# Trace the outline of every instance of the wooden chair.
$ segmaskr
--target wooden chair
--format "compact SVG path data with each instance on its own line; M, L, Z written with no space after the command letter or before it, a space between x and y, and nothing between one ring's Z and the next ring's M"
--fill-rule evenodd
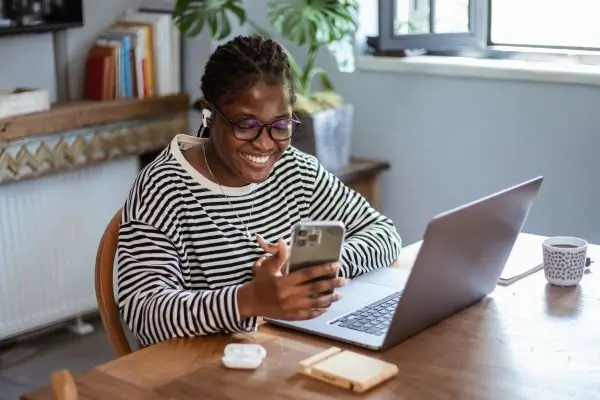
M63 369L52 373L51 378L51 383L53 394L55 400L78 400L78 393L76 384L74 379L71 373L67 370Z
M121 217L121 211L119 210L112 219L108 225L103 235L98 248L95 269L95 287L98 306L103 324L108 336L110 342L118 358L131 353L132 351L122 326L119 311L115 301L114 293L113 278L114 263L117 250L118 236L119 228Z

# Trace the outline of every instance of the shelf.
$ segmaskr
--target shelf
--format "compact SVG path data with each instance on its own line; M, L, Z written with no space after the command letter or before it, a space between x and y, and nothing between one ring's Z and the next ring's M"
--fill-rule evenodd
M52 32L58 31L70 28L81 27L83 26L83 22L53 22L36 25L28 26L19 26L21 25L3 27L5 26L0 26L0 36L31 34L47 33Z
M128 120L157 118L161 116L181 113L186 114L189 109L189 96L185 93L163 96L155 96L142 99L124 99L105 101L71 101L53 104L49 111L19 115L0 119L0 144L34 136L52 134L100 124L108 124Z
M4 19L13 21L13 25L9 26L4 25L0 26L0 36L48 33L84 26L83 9L83 0L62 0L58 2L54 0L39 0L35 3L41 7L34 12L33 2L20 0L0 0L0 14ZM33 20L40 20L44 22L34 25L22 24L22 21L30 21Z

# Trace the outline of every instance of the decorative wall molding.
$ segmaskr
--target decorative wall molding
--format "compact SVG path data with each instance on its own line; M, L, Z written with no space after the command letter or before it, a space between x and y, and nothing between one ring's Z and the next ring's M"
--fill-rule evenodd
M29 137L9 142L0 142L0 185L98 163L123 157L144 154L159 150L167 145L174 136L181 133L188 133L188 122L187 111L160 118L124 121L108 125L99 125L50 135Z

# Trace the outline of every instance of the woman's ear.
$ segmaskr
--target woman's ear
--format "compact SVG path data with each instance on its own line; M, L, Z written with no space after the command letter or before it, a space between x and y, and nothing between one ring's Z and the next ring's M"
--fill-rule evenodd
M201 124L197 134L199 138L200 137L209 137L209 131L212 125L213 118L213 114L214 114L212 105L204 98L200 98L193 103L192 108L201 113L202 117Z
M212 124L212 121L214 117L214 108L212 104L205 99L203 98L194 101L193 108L201 113L202 117L202 122L206 128L210 128Z

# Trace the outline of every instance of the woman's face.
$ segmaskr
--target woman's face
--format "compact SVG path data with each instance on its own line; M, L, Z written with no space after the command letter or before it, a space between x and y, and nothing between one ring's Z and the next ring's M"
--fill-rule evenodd
M274 165L280 158L284 150L290 146L291 138L284 141L274 141L270 136L267 128L262 129L260 136L252 141L239 140L234 134L234 128L231 122L243 121L257 125L261 123L269 123L293 116L289 96L289 88L282 85L268 85L260 81L250 89L236 94L233 102L219 106L218 110L214 110L209 126L214 150L222 165L218 168L213 168L219 170L215 174L219 182L228 186L239 186L266 181Z

